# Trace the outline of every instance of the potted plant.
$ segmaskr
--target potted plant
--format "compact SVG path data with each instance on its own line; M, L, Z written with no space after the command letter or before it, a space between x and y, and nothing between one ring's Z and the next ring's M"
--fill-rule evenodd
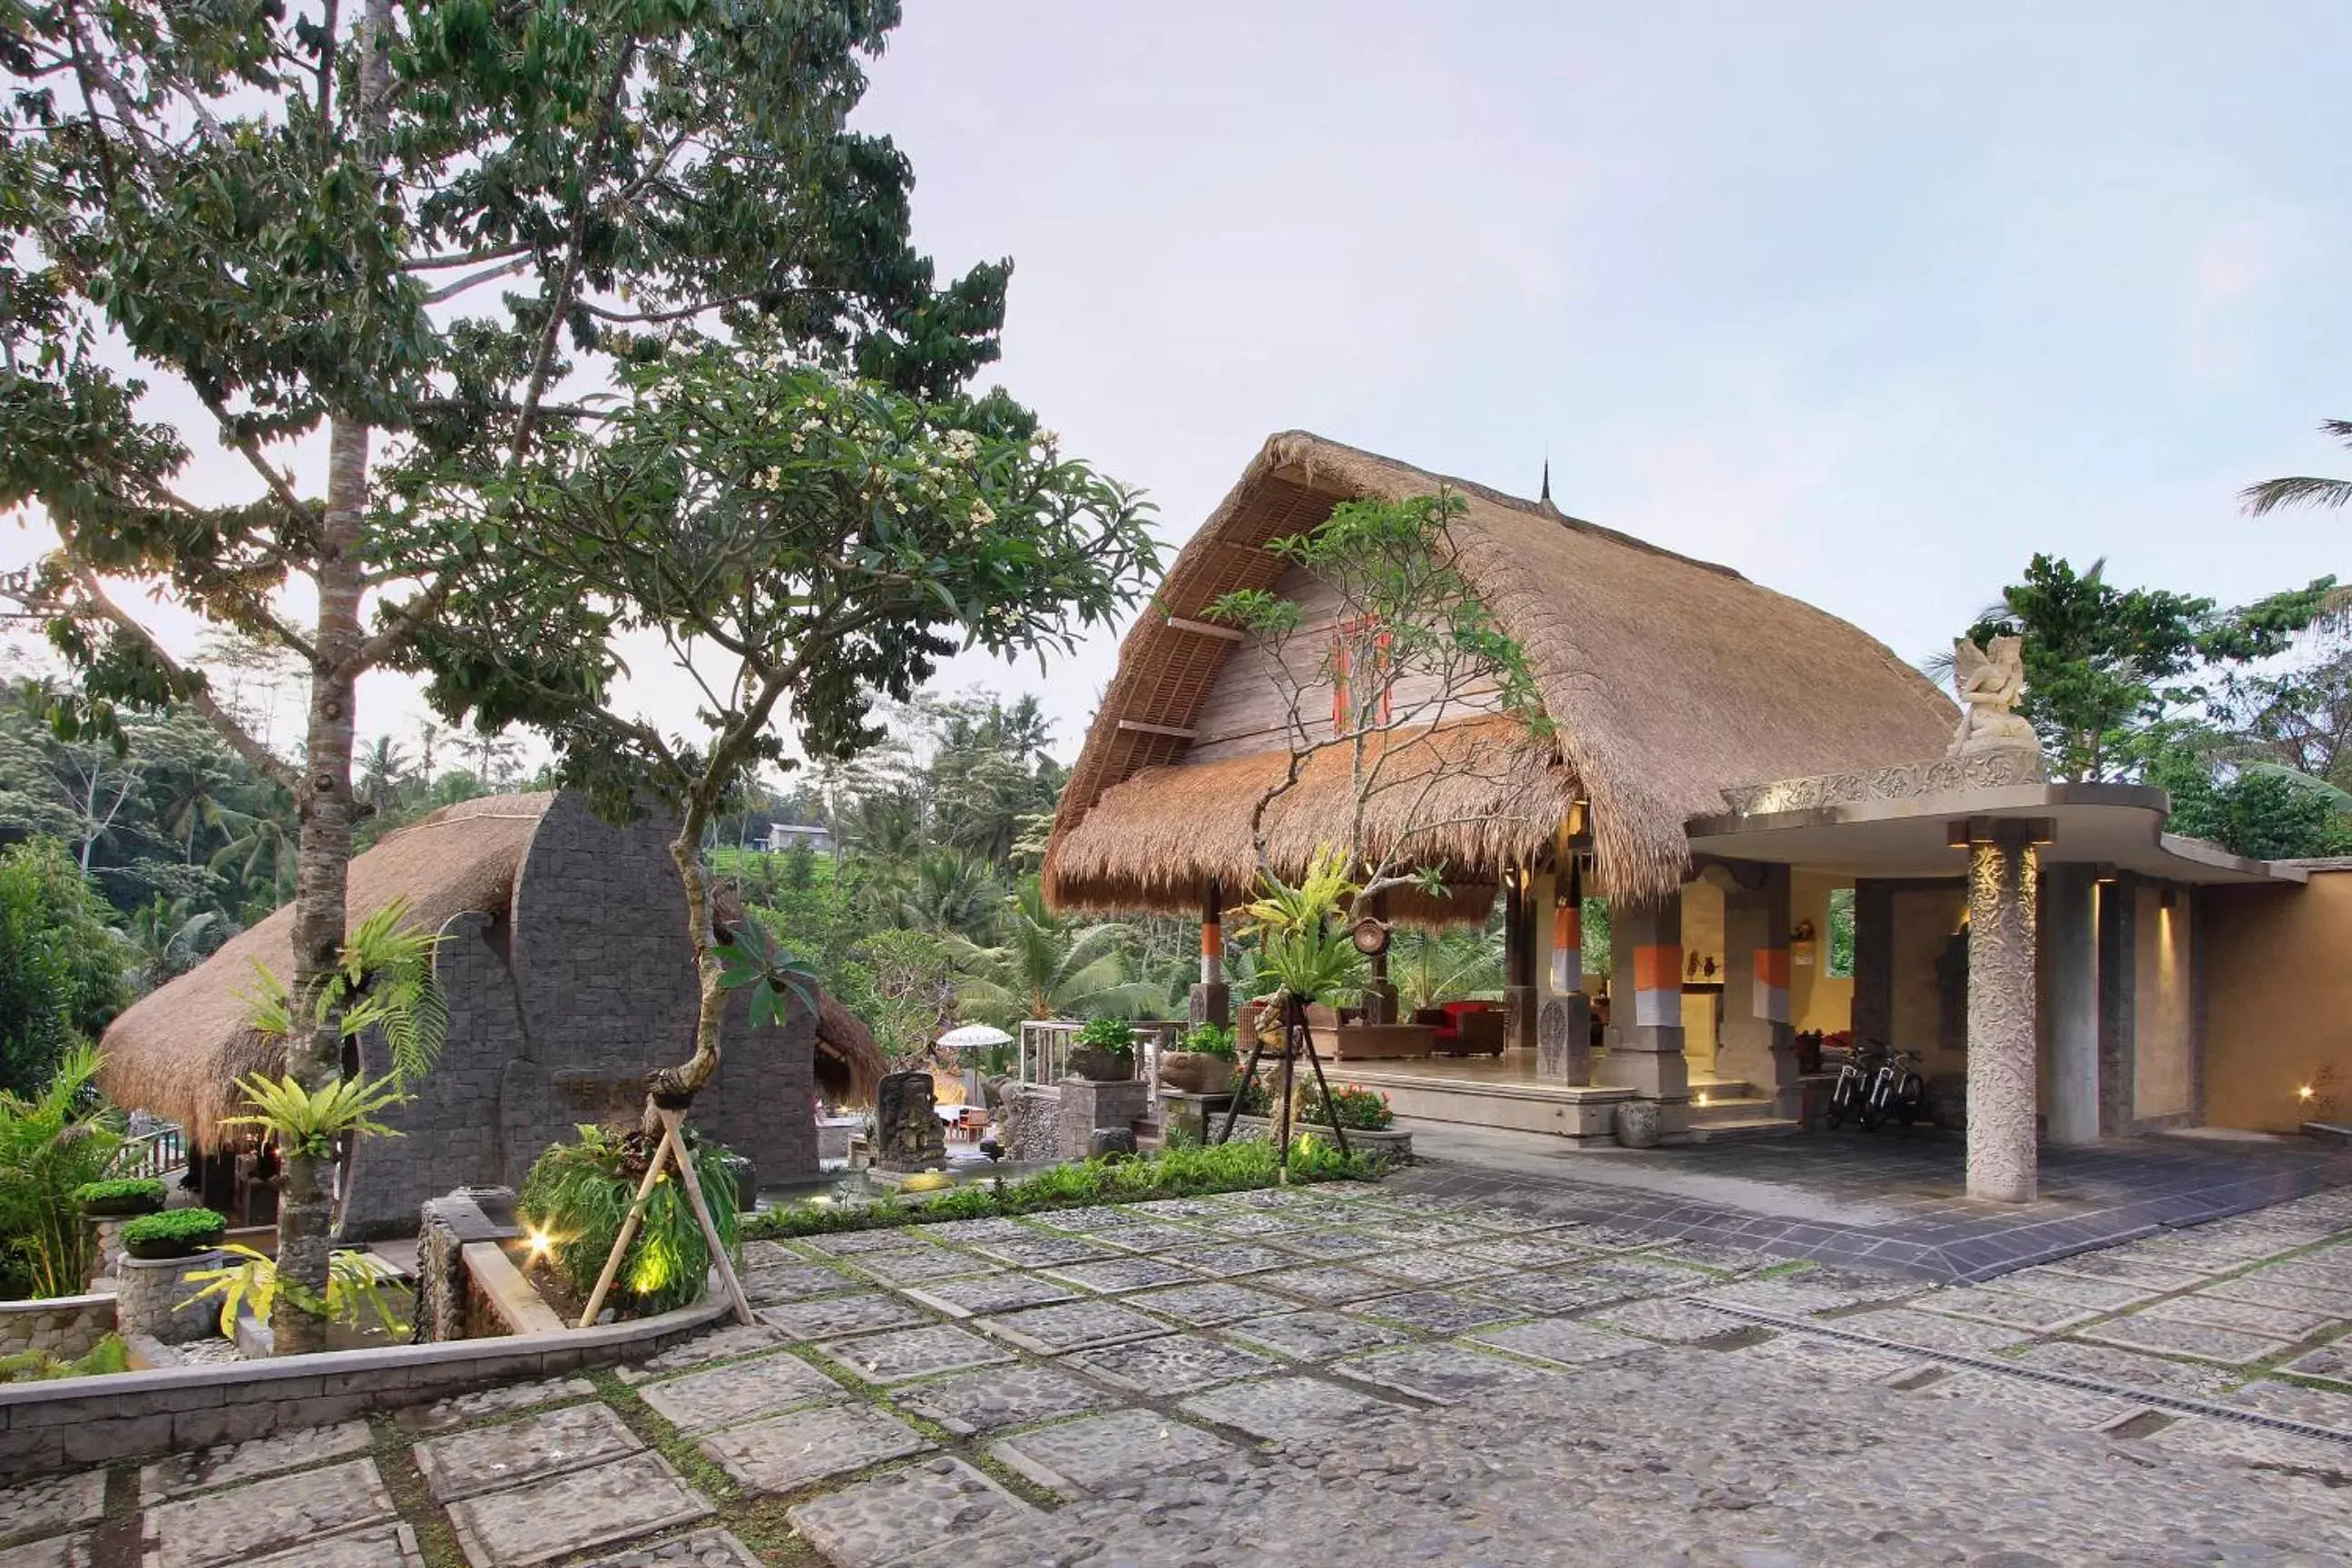
M1206 1022L1192 1026L1181 1037L1177 1049L1161 1053L1157 1074L1162 1086L1186 1094L1221 1095L1230 1090L1238 1057L1234 1030L1229 1026Z
M150 1178L115 1178L87 1183L75 1189L73 1195L84 1216L94 1218L125 1218L162 1212L167 1196L163 1182Z
M1068 1057L1069 1072L1079 1079L1097 1082L1122 1082L1134 1078L1135 1058L1132 1026L1127 1019L1100 1016L1087 1023L1073 1038Z
M131 1258L149 1261L196 1256L217 1247L226 1236L228 1222L219 1212L205 1207L192 1207L145 1215L124 1225L121 1237L125 1251Z

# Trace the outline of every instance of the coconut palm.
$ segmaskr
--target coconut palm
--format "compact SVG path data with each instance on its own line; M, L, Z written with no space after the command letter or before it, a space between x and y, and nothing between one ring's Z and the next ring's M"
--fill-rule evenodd
M1391 975L1399 991L1400 1004L1406 1013L1437 1005L1441 1002L1487 994L1499 994L1503 986L1503 958L1500 933L1479 928L1457 928L1438 931L1405 928L1397 931L1390 953Z
M130 979L140 992L150 991L190 970L235 930L218 910L197 909L187 897L167 901L159 896L129 916L121 933L134 957Z
M363 749L360 760L360 775L356 783L357 793L366 804L380 813L393 809L398 803L400 788L406 782L408 761L400 743L388 736L380 736Z
M949 848L925 854L916 867L913 886L899 898L898 924L907 929L977 938L982 934L1001 890L985 861Z
M1007 903L1001 917L1007 940L1003 946L988 950L959 937L950 941L967 978L960 992L964 1015L1004 1026L1021 1020L1111 1015L1132 1016L1160 1001L1161 988L1151 981L1134 979L1129 955L1136 935L1127 925L1112 922L1079 926L1045 910L1038 882L1031 878Z
M2248 514L2258 517L2284 506L2306 506L2339 509L2352 502L2352 479L2329 479L2305 476L2276 479L2250 486L2240 494ZM2322 431L2352 448L2352 420L2326 420L2319 426Z

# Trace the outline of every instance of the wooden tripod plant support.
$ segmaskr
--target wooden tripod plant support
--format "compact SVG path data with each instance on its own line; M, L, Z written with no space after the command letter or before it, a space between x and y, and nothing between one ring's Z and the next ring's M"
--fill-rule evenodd
M1307 1002L1285 992L1282 1021L1283 1045L1277 1070L1278 1089L1269 1108L1277 1156L1277 1180L1286 1184L1292 1130L1291 1106L1294 1085L1294 1062L1302 1054L1315 1075L1327 1121L1342 1157L1349 1155L1348 1142L1316 1048L1307 1014ZM1236 1082L1243 1088L1253 1084L1265 1050L1264 1036L1253 1027L1250 1056ZM1240 1108L1241 1095L1238 1089L1226 1113L1218 1142L1229 1142Z
M651 1197L668 1163L674 1162L690 1205L729 1295L738 1322L748 1326L754 1322L751 1309L712 1218L693 1162L688 1155L682 1133L685 1110L656 1106L656 1112L665 1130L577 1327L584 1330L594 1325L625 1256L639 1229Z

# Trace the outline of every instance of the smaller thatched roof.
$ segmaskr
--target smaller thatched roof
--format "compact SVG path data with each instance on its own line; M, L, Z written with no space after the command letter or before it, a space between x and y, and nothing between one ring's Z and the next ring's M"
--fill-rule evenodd
M278 1074L284 1068L283 1043L262 1036L248 1026L257 963L285 984L294 973L293 909L289 904L234 938L200 966L136 1002L110 1025L101 1039L100 1089L116 1103L149 1111L182 1126L202 1145L215 1145L219 1120L246 1110L234 1081L247 1073ZM353 924L401 898L411 907L411 925L432 931L461 912L507 915L517 874L538 825L555 795L541 793L481 798L449 806L392 834L350 863L346 899Z
M1056 895L1062 908L1193 914L1204 882L1217 879L1234 900L1252 896L1260 868L1250 820L1257 804L1284 783L1291 761L1287 752L1271 751L1149 769L1112 787L1055 845ZM1369 748L1364 768L1379 781L1366 802L1361 846L1372 857L1397 851L1409 865L1482 868L1530 861L1551 847L1556 826L1577 795L1572 775L1558 764L1555 749L1506 719L1480 719L1397 733ZM1269 805L1265 816L1267 862L1294 879L1355 807L1354 759L1347 746L1332 746L1311 754L1297 784ZM1386 894L1389 915L1418 925L1483 922L1496 895L1492 879L1473 877L1444 900L1399 889Z
M884 1053L865 1023L828 992L820 990L816 1036L817 1052L816 1071L819 1083L837 1104L853 1108L874 1104L887 1063Z

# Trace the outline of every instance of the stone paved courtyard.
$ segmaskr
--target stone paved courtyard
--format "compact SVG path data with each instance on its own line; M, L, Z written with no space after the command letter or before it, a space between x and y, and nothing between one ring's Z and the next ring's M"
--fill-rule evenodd
M2333 1191L1958 1286L1572 1221L1419 1172L1391 1181L750 1247L757 1328L727 1327L620 1373L520 1387L239 1447L38 1481L0 1493L0 1568L407 1568L523 1564L739 1568L751 1563L965 1568L1044 1563L2352 1563L2352 1192Z

